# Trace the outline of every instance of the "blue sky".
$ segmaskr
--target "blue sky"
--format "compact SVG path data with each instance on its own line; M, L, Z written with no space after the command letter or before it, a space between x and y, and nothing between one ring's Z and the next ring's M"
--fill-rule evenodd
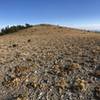
M34 24L43 23L47 23L63 25L75 27L96 28L100 26L100 0L0 0L0 27L3 27L8 25L19 24L30 23Z

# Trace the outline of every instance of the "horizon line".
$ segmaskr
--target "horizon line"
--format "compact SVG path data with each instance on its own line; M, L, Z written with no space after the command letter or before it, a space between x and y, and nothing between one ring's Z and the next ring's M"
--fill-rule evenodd
M87 32L87 30L92 31L100 31L100 24L94 24L90 25L92 24L82 25L70 25L64 24L50 23L38 23L32 24L31 22L31 25L38 25L43 24L54 25L58 26L57 25L59 26L71 28L82 30L86 30ZM28 24L30 23L26 23L22 24L15 24L3 25L3 27L0 27L0 32L1 30L2 29L8 26L12 26L23 25Z

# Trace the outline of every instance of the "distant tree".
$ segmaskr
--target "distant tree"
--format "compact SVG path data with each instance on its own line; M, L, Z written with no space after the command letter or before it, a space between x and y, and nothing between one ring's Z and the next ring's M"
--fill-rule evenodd
M13 33L23 29L25 29L33 26L29 24L24 24L26 25L21 25L13 26L9 27L9 26L6 27L1 29L0 35L3 35Z
M26 28L31 27L33 26L31 25L26 23L25 26Z

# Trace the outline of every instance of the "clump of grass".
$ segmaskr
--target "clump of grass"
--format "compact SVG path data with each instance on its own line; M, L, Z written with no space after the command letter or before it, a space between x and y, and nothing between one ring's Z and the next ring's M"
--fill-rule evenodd
M87 82L86 81L79 78L78 77L75 81L74 86L77 90L84 91L86 91L87 87Z
M82 68L81 67L78 63L73 63L69 66L68 71L72 71L78 69Z

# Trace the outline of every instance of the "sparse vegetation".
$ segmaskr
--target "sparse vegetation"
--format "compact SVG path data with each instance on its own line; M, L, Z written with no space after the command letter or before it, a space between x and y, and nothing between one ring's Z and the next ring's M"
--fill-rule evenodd
M45 100L96 100L100 100L100 81L99 83L100 75L100 55L100 35L92 32L88 32L76 29L77 30L73 29L64 27L63 28L59 28L59 26L51 25L52 26L44 25L35 25L31 28L25 29L17 32L13 34L2 36L0 38L0 93L0 100ZM86 32L86 35L81 33ZM25 26L29 27L29 24Z
M6 27L1 29L0 35L3 35L13 33L23 29L25 29L33 26L29 24L27 24L23 25L11 26L12 27L8 26Z
M76 88L77 89L82 91L86 91L87 86L87 82L86 81L79 78L77 79L76 79L74 84Z

